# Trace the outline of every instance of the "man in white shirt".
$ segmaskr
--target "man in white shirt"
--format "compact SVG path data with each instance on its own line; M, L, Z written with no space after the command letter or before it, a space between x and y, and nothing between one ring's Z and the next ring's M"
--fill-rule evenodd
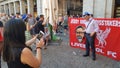
M86 57L89 56L90 52L90 48L91 46L92 54L92 60L96 60L95 47L95 43L94 45L95 42L96 32L98 32L99 28L98 24L90 15L90 13L86 12L84 14L84 19L86 20L85 23L86 29L85 30L86 44L86 51L85 55L82 56Z

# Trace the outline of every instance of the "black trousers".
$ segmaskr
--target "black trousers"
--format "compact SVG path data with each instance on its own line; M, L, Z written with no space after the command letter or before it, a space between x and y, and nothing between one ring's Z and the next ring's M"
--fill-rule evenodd
M95 39L96 33L95 35L91 37L89 33L85 33L86 41L86 55L89 55L90 53L90 48L91 46L92 53L92 57L96 57L95 50Z

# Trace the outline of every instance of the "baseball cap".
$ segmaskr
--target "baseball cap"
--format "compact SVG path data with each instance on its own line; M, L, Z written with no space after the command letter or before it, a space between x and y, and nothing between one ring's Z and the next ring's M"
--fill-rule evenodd
M28 15L27 14L23 14L25 15L22 15L22 19L24 20L27 19Z
M83 16L90 15L90 13L88 12L84 12Z

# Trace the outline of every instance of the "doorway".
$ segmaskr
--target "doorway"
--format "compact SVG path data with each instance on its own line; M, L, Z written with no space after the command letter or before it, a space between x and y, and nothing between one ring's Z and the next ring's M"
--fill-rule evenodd
M120 18L120 0L115 0L115 5L114 14L114 18Z
M67 13L68 15L81 16L82 14L83 4L83 0L68 0L67 3Z

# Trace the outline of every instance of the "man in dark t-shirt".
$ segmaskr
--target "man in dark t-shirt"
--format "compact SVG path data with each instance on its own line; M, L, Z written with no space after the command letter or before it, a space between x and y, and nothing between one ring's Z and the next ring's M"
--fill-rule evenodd
M44 25L42 25L43 21L38 21L38 22L35 26L35 34L38 34L40 32L38 31L43 31L44 33Z
M37 34L41 31L45 32L44 31L44 27L46 23L45 21L44 23L44 15L40 15L40 18L38 22L35 26L35 34Z

